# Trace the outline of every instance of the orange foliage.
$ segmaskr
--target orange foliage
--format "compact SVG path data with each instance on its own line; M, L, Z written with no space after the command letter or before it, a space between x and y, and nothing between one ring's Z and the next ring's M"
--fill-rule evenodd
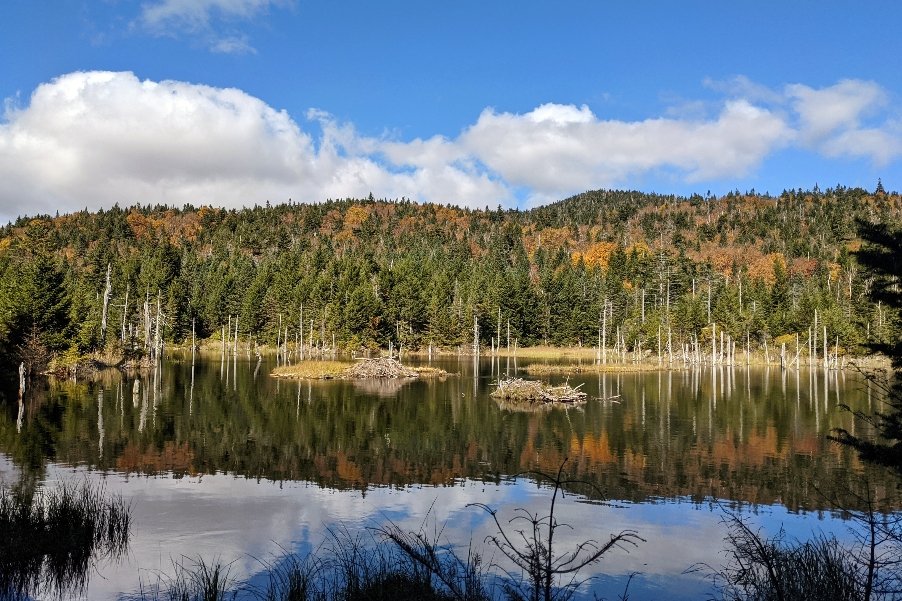
M401 219L395 229L395 233L400 235L403 234L412 233L422 229L425 225L417 216L406 216Z
M158 473L168 471L183 473L197 473L193 466L194 454L188 443L176 443L171 441L165 443L162 450L158 450L150 446L144 449L139 448L136 444L130 443L124 448L121 454L116 460L117 469L127 472L143 472Z
M338 451L336 459L336 470L338 477L347 482L361 483L364 481L361 469L355 462L347 457L346 454Z
M348 229L344 229L333 236L333 240L337 243L341 243L350 242L354 240L355 236L353 231Z
M126 220L136 239L150 238L153 236L155 225L153 219L147 217L135 210L133 210L126 216Z
M611 253L616 249L617 245L612 242L599 242L589 246L584 252L574 252L572 255L572 260L575 265L581 258L587 266L592 266L597 265L605 269L608 267Z
M200 213L183 213L179 218L167 220L167 229L170 233L170 239L173 244L178 244L184 241L195 242L202 229Z
M339 223L343 223L343 219L340 211L336 209L331 209L324 217L319 231L324 235L328 236L335 232Z
M471 225L471 221L470 217L464 214L459 209L455 209L439 206L435 206L435 217L437 222L445 225L445 232L455 232L457 240L461 240Z
M817 267L817 261L813 259L807 259L797 258L792 261L790 273L806 276L811 276Z
M769 285L773 285L776 280L774 269L775 262L779 262L786 269L786 259L782 253L771 253L766 255L759 255L748 263L748 273L751 278L756 279L761 279Z
M762 254L757 247L743 246L723 247L713 243L703 245L701 252L690 253L690 257L697 261L710 263L715 271L729 277L733 276L733 266L738 265L751 279L760 279L771 285L775 282L774 267L775 260L781 263L783 267L787 270L787 262L785 256L781 253Z
M569 456L589 459L592 465L609 464L616 463L616 457L611 451L609 438L606 432L601 432L596 436L595 434L587 433L581 442L577 436L571 437Z

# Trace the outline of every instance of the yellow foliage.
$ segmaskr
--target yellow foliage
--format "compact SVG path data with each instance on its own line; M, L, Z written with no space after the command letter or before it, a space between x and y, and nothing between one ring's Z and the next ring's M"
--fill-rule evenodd
M599 242L589 246L584 252L574 252L572 255L572 260L575 265L581 258L587 266L597 265L603 268L608 268L611 253L613 252L617 245L612 242Z
M560 228L545 228L537 232L538 240L537 247L543 247L549 249L555 249L565 245L569 239L570 235L570 228L566 227Z
M774 338L773 342L776 347L783 344L792 345L796 342L796 334L784 334L778 336Z
M651 251L648 245L644 242L638 242L626 248L627 255L634 252L638 255L643 257L649 255Z
M828 267L829 277L830 281L837 281L841 274L841 266L837 263L829 262L827 266Z
M351 231L359 229L369 216L369 210L363 206L354 205L349 208L346 213L344 219L344 226L346 229Z

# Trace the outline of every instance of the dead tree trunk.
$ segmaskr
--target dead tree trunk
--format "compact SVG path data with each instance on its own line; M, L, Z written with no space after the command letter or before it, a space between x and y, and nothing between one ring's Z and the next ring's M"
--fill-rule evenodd
M126 320L128 309L128 301L130 289L130 285L128 283L127 286L124 302L122 306L122 314L121 337L121 341L124 347L126 340Z
M606 332L607 324L607 310L608 300L606 297L603 310L602 329L601 356L601 360L602 364L606 364L606 338L607 330Z
M143 306L144 320L144 344L145 352L150 352L151 340L151 321L149 303L149 291L146 291L145 301Z
M162 343L161 338L161 322L162 318L161 305L161 293L158 288L157 311L155 323L154 348L154 358L159 360Z
M500 352L501 325L502 315L500 305L498 308L497 335L497 341L498 349Z
M106 276L106 280L103 299L103 305L101 323L101 342L104 344L107 327L107 317L109 302L112 294L111 279L111 265L109 262Z

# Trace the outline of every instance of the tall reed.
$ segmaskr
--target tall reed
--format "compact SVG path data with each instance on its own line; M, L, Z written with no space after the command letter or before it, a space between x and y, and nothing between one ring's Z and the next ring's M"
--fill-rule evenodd
M72 482L61 484L55 488L39 488L35 490L20 488L0 488L0 599L22 599L37 595L61 597L84 592L90 571L99 561L117 558L127 550L131 521L130 507L118 496L108 495L102 486Z

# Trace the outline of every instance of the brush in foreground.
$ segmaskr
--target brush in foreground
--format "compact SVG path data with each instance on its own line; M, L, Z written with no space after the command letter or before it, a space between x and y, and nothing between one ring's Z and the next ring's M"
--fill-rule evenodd
M501 380L496 390L491 393L492 398L513 401L529 401L543 403L579 404L585 402L588 395L578 390L579 386L575 388L566 384L558 386L550 386L538 381L517 378Z
M117 558L127 550L131 519L130 508L117 496L109 496L102 488L87 484L63 484L54 489L0 489L0 599L25 599L43 595L62 598L70 594L77 595L84 591L90 573L98 561Z

